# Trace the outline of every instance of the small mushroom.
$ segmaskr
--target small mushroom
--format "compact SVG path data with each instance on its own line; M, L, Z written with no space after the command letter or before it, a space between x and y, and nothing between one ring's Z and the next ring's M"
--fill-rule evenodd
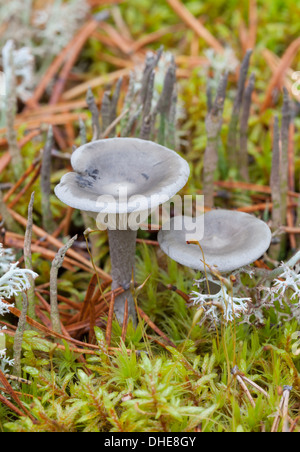
M91 142L76 149L72 155L71 162L74 171L63 176L60 183L55 189L56 196L67 205L87 212L96 219L100 229L104 225L108 230L111 264L112 290L122 286L125 291L115 299L115 313L118 320L121 324L124 317L125 300L128 299L128 312L134 321L136 317L134 301L130 291L130 284L134 270L137 229L142 221L148 216L151 211L174 196L187 182L190 170L188 163L175 152L167 148L152 142L134 138L112 138Z
M162 250L171 258L177 262L185 266L190 267L196 270L204 271L203 254L206 264L211 267L215 267L221 273L230 272L249 264L260 258L269 247L271 240L271 232L266 223L249 214L237 211L232 211L220 209L210 211L194 219L191 217L175 217L165 224L158 234L158 241ZM199 232L199 237L195 236L194 241L198 241L202 249L196 244L187 244L187 234L191 234L194 225L194 230ZM183 226L178 231L180 223ZM205 270L209 271L208 266ZM175 220L177 225L175 229Z

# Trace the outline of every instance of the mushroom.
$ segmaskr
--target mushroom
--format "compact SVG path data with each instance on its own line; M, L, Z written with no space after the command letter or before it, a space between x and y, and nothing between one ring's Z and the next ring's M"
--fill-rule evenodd
M233 211L219 209L208 212L194 219L191 217L175 217L163 225L163 227L158 234L158 241L162 250L171 258L182 265L190 267L196 270L204 271L203 255L206 263L209 267L214 267L221 273L230 272L253 262L263 255L265 251L269 248L271 240L271 232L266 223L249 214L237 211ZM195 232L193 241L198 241L202 249L196 244L188 244L186 236L190 233L194 226ZM180 223L183 226L178 231Z
M251 299L234 297L227 294L227 288L223 287L212 278L215 269L221 273L227 273L251 263L260 257L268 248L271 242L271 232L266 223L251 215L237 211L221 210L210 211L196 218L177 216L168 221L158 233L158 241L161 248L172 259L183 265L206 273L205 278L209 288L209 295L201 295L195 292L191 298L194 302L203 302L206 310L208 305L205 301L210 300L227 300L223 304L223 315L226 320L232 320L234 315L238 316L246 310L246 303ZM211 312L214 317L216 308L214 304L210 302L207 314ZM189 241L192 232L192 242L197 242L201 245L186 242L189 237ZM223 282L227 281L223 278Z
M135 322L136 317L134 301L130 291L130 283L134 272L137 229L152 210L171 199L187 182L190 170L188 163L175 152L156 143L135 138L112 138L92 142L84 145L75 150L71 158L71 162L74 172L65 174L55 189L56 196L63 202L71 207L86 211L96 219L99 229L108 229L109 245L111 261L112 289L123 287L124 292L115 299L115 313L119 323L123 322L126 298L128 302L128 313Z

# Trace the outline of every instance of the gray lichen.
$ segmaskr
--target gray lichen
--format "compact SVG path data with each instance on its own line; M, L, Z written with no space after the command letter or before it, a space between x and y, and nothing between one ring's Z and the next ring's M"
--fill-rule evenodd
M16 70L16 75L21 78L21 82L18 84L17 91L18 96L24 101L28 99L32 90L53 59L70 41L78 30L84 23L90 8L86 0L71 0L67 2L56 0L50 3L48 2L39 8L35 7L32 0L0 0L0 23L5 27L0 37L0 45L2 49L6 42L12 39L15 43L14 62Z

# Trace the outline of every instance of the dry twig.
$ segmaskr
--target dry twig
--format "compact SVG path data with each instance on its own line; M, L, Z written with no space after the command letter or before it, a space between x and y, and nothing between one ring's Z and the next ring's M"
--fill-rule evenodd
M292 389L292 386L284 386L283 391L283 392L275 418L272 427L271 432L277 432L279 425L281 416L283 421L282 432L289 432L289 425L288 406L290 393Z

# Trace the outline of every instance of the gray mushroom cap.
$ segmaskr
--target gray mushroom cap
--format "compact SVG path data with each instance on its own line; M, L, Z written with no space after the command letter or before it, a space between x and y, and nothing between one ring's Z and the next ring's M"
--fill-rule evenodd
M186 234L191 232L191 225L198 221L198 230L203 232L203 237L199 234L199 241L195 236L194 240L199 242L203 250L205 261L209 266L214 267L221 272L229 272L253 262L262 256L269 247L271 242L271 232L266 223L251 215L242 212L225 210L220 209L211 211L204 214L203 218L199 217L194 218L190 217L176 217L171 219L168 223L163 225L163 229L159 231L158 238L161 249L171 258L181 264L192 268L196 270L204 271L203 256L200 247L196 244L186 244ZM174 226L175 218L182 226L181 230L174 230ZM200 226L203 224L204 229Z
M74 172L68 173L62 177L60 184L55 187L55 194L62 201L71 207L90 212L118 213L122 214L148 210L156 207L172 198L187 182L190 171L188 163L175 152L165 147L152 142L135 138L113 138L91 142L75 150L71 158L71 162Z

